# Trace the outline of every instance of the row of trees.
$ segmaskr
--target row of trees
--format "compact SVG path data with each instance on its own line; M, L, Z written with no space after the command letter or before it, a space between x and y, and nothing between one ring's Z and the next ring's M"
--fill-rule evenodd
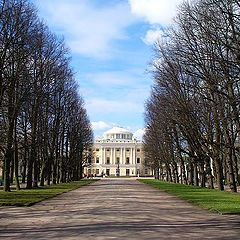
M20 189L19 178L19 172L21 175L22 183L26 183L26 188L37 187L40 181L40 185L62 182L81 179L84 165L91 159L86 150L92 143L93 135L90 123L85 109L83 100L78 93L78 89L70 63L69 53L63 41L50 32L46 25L40 20L34 7L27 0L0 0L0 159L3 163L4 191L10 191L10 184L15 176L18 190Z
M228 183L232 191L236 192L239 183L240 131L240 22L240 2L236 0L196 0L183 3L179 8L179 12L175 20L175 24L166 34L162 41L157 42L155 48L156 57L152 64L153 75L155 80L150 97L146 104L145 120L146 124L146 133L144 137L146 157L146 164L155 169L156 176L170 181L213 187L216 183L219 189L224 190L224 182Z

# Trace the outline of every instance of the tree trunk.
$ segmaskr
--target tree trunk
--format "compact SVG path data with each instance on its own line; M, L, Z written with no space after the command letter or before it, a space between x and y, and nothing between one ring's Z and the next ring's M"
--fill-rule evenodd
M53 174L53 179L52 183L55 184L57 183L57 166L56 159L53 165L53 172L52 176Z
M234 168L236 175L237 185L240 185L240 175L238 174L239 170L238 165L238 158L236 152L236 150L233 150L234 158Z
M18 151L17 135L16 131L16 127L15 125L15 130L14 145L14 159L15 173L16 189L19 190L20 190L19 175L18 177L19 167Z
M33 164L32 159L31 157L28 159L27 174L27 182L26 189L31 189L32 187L32 180L33 168ZM29 155L31 156L31 154Z
M206 161L206 171L208 182L208 188L213 189L214 189L213 177L212 173L211 162L210 158L207 158Z
M216 157L215 161L215 165L217 174L216 178L217 176L217 181L218 189L222 191L224 190L224 183L223 170L222 163L219 157Z
M51 154L48 158L47 163L46 167L47 165L46 173L47 171L47 185L50 185L51 184L52 172L52 168L51 170L52 166L52 157Z
M180 162L181 166L181 182L182 184L184 180L184 184L188 185L186 184L188 183L187 180L186 171L184 161L182 157L181 160L181 164Z
M11 164L13 161L13 141L14 125L14 120L10 120L12 121L9 121L9 126L7 134L7 146L5 155L4 170L4 191L10 191L10 170Z
M4 191L5 191L9 192L10 190L10 165L12 160L13 152L11 148L9 149L7 149L5 155L4 172Z
M194 182L195 186L199 186L198 170L198 167L196 161L193 165L194 171Z
M236 183L234 170L233 163L233 158L232 149L229 148L228 153L227 159L229 174L229 186L232 192L237 192L237 188Z
M42 168L40 179L40 186L44 186L45 178L45 165L43 165Z
M189 176L189 185L194 185L194 167L192 162L190 163Z
M28 161L27 181L27 185L26 187L27 189L31 189L33 186L33 171L34 163L36 160L36 139L37 121L37 113L36 106L34 106L33 109L32 127L32 140L30 150L30 155Z
M164 180L164 173L162 164L161 163L159 167L160 169L160 179L163 180Z
M155 169L155 179L159 179L160 175L159 172L159 168L158 165Z
M25 120L24 133L24 149L23 164L22 179L22 183L25 183L26 182L26 178L27 164L27 160L29 156L28 140L27 133L27 126L26 128L27 124Z
M27 164L27 158L26 160L25 155L23 160L23 164L22 168L23 166L22 175L22 183L25 183L26 182L26 178Z
M10 183L13 184L14 180L14 148L12 151L13 156L12 154L12 156L13 158L10 165Z
M37 157L34 162L33 167L33 186L34 188L38 188L39 173L39 170L38 161L36 161Z
M199 164L200 168L200 173L201 187L206 187L206 173L204 167L204 163L201 162L200 166Z

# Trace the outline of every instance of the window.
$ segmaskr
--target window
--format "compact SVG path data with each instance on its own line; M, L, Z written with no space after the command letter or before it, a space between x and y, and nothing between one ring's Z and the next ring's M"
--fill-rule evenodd
M119 164L120 162L120 158L118 156L116 159L116 164Z
M96 175L99 175L99 169L96 169Z
M99 151L99 149L96 149L96 151Z
M110 157L107 157L106 162L106 164L110 164Z
M120 149L116 149L116 151L120 151Z
M110 149L106 149L106 151L110 151Z
M149 174L148 173L148 169L146 167L145 169L145 175Z
M126 164L129 164L130 162L129 157L127 157L126 160Z
M96 157L96 163L99 163L99 157Z
M130 170L128 169L126 169L126 176L129 176Z
M128 152L131 150L127 149L125 150Z
M93 151L91 150L93 149L89 148L89 152Z
M140 152L140 149L137 149L137 152Z
M140 158L137 158L137 163L140 164Z

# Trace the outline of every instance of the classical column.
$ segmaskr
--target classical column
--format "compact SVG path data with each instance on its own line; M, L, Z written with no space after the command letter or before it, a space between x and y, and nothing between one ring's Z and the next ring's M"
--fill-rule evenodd
M104 148L102 146L101 151L101 160L100 164L104 164Z
M122 146L120 149L120 157L119 164L122 164L122 153L123 155Z
M113 163L116 164L116 150L114 146L113 151L113 155L114 153L113 159Z
M133 164L136 164L136 148L133 148Z
M103 148L103 164L107 163L105 162L106 160L106 148Z
M133 150L134 149L130 148L130 155L129 164L132 164L133 162Z
M113 161L113 148L111 148L110 151L110 163L113 164L114 164Z
M123 155L122 164L125 164L126 156L126 150L124 146L123 151Z

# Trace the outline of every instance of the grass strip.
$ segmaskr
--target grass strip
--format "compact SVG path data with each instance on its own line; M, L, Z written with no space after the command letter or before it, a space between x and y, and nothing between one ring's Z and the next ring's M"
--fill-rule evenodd
M152 186L159 189L176 196L193 204L205 209L223 214L240 214L240 194L212 189L203 188L195 186L190 186L186 185L167 182L161 181L154 179L139 179L139 181Z
M29 190L23 189L19 191L14 190L10 192L8 192L0 191L0 206L30 206L34 204L53 197L58 195L78 188L92 183L98 180L89 179L83 180L79 181L75 181L67 183L64 183L53 185L41 187L35 189L31 189Z

